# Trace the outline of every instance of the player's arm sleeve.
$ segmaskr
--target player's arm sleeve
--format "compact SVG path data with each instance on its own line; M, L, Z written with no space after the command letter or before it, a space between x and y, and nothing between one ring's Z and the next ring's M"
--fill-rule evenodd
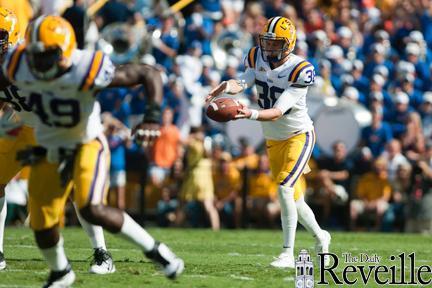
M315 70L313 65L307 61L302 61L294 67L292 71L289 76L289 83L290 81L292 87L301 88L310 86L314 84L315 76Z
M273 107L274 108L278 108L282 113L283 114L290 109L298 102L301 97L305 96L307 92L307 88L296 88L291 86L283 92L277 100Z
M95 79L94 86L95 89L102 89L108 87L112 81L114 77L115 73L115 67L113 63L111 61L108 56L104 55L102 65L100 70L98 74Z
M239 79L240 83L245 84L246 88L251 87L255 82L255 68L257 59L258 51L258 47L252 47L248 52L245 57L243 61L244 62L245 72L239 76L238 81Z
M101 51L98 51L93 54L87 69L78 90L85 91L92 91L97 92L102 89L107 87L112 82L115 72L115 68L108 56Z
M313 65L307 61L303 61L296 65L290 74L288 79L291 84L282 94L278 99L273 107L280 109L283 114L291 108L298 102L300 98L305 96L307 92L309 86L313 85L315 78L315 71Z

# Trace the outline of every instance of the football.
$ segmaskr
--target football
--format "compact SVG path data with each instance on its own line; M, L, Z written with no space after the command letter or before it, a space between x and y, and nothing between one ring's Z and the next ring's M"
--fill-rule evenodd
M220 122L227 122L234 119L238 112L241 107L240 103L236 100L232 98L226 97L218 98L210 103L207 108L206 113L209 118L215 121Z

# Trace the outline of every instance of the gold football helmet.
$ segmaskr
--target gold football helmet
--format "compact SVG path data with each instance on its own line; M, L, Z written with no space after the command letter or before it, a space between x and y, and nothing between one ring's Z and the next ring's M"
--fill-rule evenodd
M57 16L50 15L40 17L30 24L26 32L26 52L32 72L37 78L48 80L57 76L60 71L70 66L72 53L76 48L76 40L74 31L70 23L64 18Z
M2 55L7 52L8 48L16 44L18 40L19 36L19 27L17 18L12 12L5 8L1 7L0 8L0 54Z
M279 62L290 54L293 50L295 46L296 38L296 29L293 23L287 18L278 16L269 19L263 29L259 36L259 44L264 61L273 62Z

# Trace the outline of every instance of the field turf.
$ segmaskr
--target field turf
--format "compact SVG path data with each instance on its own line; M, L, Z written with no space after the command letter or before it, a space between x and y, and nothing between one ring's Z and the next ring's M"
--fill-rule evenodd
M78 228L67 228L63 232L67 254L77 275L74 287L95 287L99 288L118 287L221 287L225 288L240 287L294 287L295 272L271 268L269 264L280 251L282 233L277 230L226 230L216 233L209 230L169 229L150 229L151 233L158 239L168 244L180 256L185 260L186 266L185 272L178 280L172 281L168 280L143 256L142 252L123 240L106 233L107 245L113 256L117 270L115 274L100 276L88 274L91 252L90 244L83 231ZM356 256L360 253L375 254L384 257L380 264L390 263L389 255L396 255L402 252L416 252L416 266L432 265L432 249L430 236L407 234L391 234L334 232L333 236L331 250L339 256L348 251ZM5 253L8 266L5 271L0 271L0 287L41 287L48 274L47 266L35 245L33 235L28 228L7 228L5 232ZM296 240L296 254L301 248L313 251L314 239L304 231L299 231ZM345 264L341 264L337 270L339 276ZM367 287L380 287L376 284L371 284ZM349 287L366 287L363 284ZM315 285L315 287L326 287L327 285ZM318 278L317 270L314 279Z

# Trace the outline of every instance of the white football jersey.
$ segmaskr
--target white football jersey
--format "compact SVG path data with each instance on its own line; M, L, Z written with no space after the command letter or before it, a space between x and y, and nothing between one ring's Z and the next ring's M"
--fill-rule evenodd
M295 54L290 54L287 61L283 64L275 69L271 69L268 62L264 61L259 47L253 47L249 51L245 59L246 72L239 78L246 82L249 87L255 83L259 98L258 103L262 109L279 108L283 113L282 117L275 121L260 121L263 130L264 138L272 140L285 140L297 134L308 131L313 130L313 123L307 112L306 101L307 87L313 84L315 76L315 71L313 65Z
M76 49L73 53L71 58L72 64L69 70L59 77L51 81L43 81L34 77L28 65L23 45L19 45L9 53L2 67L5 75L19 90L22 95L27 98L25 102L28 108L39 117L35 127L36 139L39 145L49 148L63 147L68 148L75 148L77 144L89 142L103 132L103 128L100 117L100 107L94 96L94 89L99 89L108 86L114 75L115 68L109 58L100 51L94 52Z
M27 95L23 95L23 91L20 91L18 87L14 85L11 85L6 88L0 92L0 101L8 103L11 108L14 109L15 113L23 124L30 127L34 127L37 121L37 116L33 113L32 113L30 108L26 103L27 99L28 99ZM19 40L17 45L23 44L23 40ZM8 48L13 50L13 47Z
M15 114L22 123L27 126L31 127L35 127L38 120L36 114L32 113L30 108L26 102L28 98L23 93L16 85L11 85L6 88L0 92L0 101L8 103L11 108L15 110Z

